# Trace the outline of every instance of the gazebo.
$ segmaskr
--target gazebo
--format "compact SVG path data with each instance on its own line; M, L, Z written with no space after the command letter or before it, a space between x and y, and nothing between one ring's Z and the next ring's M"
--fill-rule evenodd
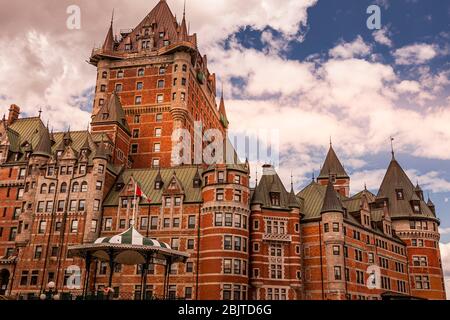
M168 295L168 288L170 272L170 266L174 263L180 262L185 263L190 255L176 250L172 250L168 244L149 238L143 237L132 225L129 229L117 235L110 237L104 237L97 239L93 244L87 244L70 246L68 250L74 256L80 257L85 260L86 272L83 287L83 298L87 297L89 286L90 269L91 263L95 260L101 261L109 263L109 275L108 288L112 287L114 269L115 264L132 265L142 265L141 280L141 299L145 299L145 289L147 282L148 267L150 263L161 264L165 266L164 277L164 281L163 298L166 299Z

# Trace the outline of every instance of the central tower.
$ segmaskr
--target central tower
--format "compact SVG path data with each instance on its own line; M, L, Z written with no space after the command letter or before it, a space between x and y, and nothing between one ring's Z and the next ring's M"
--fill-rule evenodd
M177 21L165 0L161 0L147 16L133 29L120 30L119 35L115 35L112 21L102 47L93 49L89 63L97 67L97 79L92 117L98 119L98 112L114 98L116 93L124 110L126 121L131 133L131 138L127 162L131 168L171 167L172 134L175 129L187 129L193 138L195 121L201 121L203 130L212 128L219 129L224 135L228 124L224 106L219 109L216 100L216 76L208 70L206 55L201 55L197 48L197 35L188 33L185 11L181 22ZM104 132L111 138L111 132Z

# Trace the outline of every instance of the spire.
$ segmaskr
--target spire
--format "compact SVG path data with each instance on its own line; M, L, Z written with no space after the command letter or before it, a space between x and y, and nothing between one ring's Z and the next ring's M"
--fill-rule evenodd
M223 84L222 85L222 90L220 103L219 107L219 111L220 119L225 128L227 128L229 123L227 118L225 105L224 101Z
M51 144L50 135L48 129L49 128L44 128L41 133L40 135L41 137L33 153L33 155L45 156L46 157L51 157Z
M392 158L394 161L395 157L394 147L393 144L394 138L392 136L390 137L391 149Z
M69 126L67 131L64 133L63 140L65 145L67 146L71 144L73 140L72 141L70 130L70 126Z
M288 207L291 208L300 208L300 205L298 200L295 194L294 190L294 186L292 172L291 173L291 188L288 198L289 196L288 203Z
M331 179L329 179L321 211L322 214L330 212L339 212L343 213L343 207L341 201L338 197L338 195L334 189Z
M54 134L53 127L50 134L50 139L52 147L56 142L56 140Z
M89 132L87 132L86 135L86 137L84 142L80 150L92 151L91 150L89 140Z
M334 174L339 178L349 178L349 177L341 163L333 148L331 141L330 142L330 147L324 163L322 167L318 178L321 179L329 178L330 174Z
M103 45L102 48L105 51L113 51L114 47L114 39L113 28L114 10L113 10L112 14L111 23L106 37Z

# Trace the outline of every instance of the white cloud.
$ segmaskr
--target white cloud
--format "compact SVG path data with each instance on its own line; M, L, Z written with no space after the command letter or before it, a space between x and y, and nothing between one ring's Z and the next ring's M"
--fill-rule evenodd
M439 54L437 48L433 45L422 43L420 44L416 44L410 45L397 49L393 53L395 58L396 64L403 65L418 65L423 64L434 58Z
M352 42L348 43L344 42L331 49L329 53L331 57L336 58L340 58L347 59L357 57L363 57L369 55L371 51L371 47L365 43L361 36L359 36Z
M374 40L378 43L389 47L392 47L393 44L391 39L389 37L389 31L387 27L383 27L383 28L374 32L373 33Z

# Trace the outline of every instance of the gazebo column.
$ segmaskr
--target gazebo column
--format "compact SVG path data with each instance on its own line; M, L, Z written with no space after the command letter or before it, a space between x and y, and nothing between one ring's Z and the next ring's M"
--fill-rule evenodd
M171 257L170 257L166 259L165 275L164 284L164 299L167 300L168 298L169 285L170 277L170 273L172 262L172 261Z
M89 253L88 251L85 258L86 273L85 274L85 282L83 290L83 299L86 299L87 296L89 291L89 283L91 264L92 260L90 251Z
M141 291L141 300L145 300L147 299L146 294L147 276L148 274L149 263L150 257L148 253L145 256L145 260L146 260L142 267L142 272Z
M109 275L108 288L112 288L112 283L114 271L115 264L114 261L114 252L111 248L109 251L109 263L110 271ZM108 294L108 300L109 298L109 292Z

